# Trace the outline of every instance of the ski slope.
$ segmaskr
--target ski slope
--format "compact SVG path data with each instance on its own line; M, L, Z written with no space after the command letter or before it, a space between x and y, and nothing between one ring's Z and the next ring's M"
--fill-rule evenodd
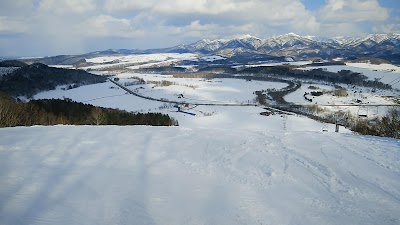
M0 224L68 225L73 224L89 225L128 224L304 224L400 224L400 165L399 140L344 134L308 131L294 131L278 132L271 129L258 130L245 128L230 129L217 128L159 127L75 126L55 126L51 127L10 128L0 129Z

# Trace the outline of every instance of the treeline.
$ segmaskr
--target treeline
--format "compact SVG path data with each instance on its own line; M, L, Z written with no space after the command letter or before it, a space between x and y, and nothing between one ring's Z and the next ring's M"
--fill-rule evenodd
M308 106L290 105L285 106L274 106L274 108L306 116L317 121L325 123L335 123L336 118L343 118L340 122L340 124L353 131L363 135L369 135L394 138L400 139L400 107L394 107L388 110L388 112L384 116L372 119L362 118L354 116L349 113L342 112L328 113L322 108L316 105ZM322 115L319 113L323 113Z
M94 75L81 70L66 69L49 67L43 64L36 63L34 64L22 67L14 71L10 74L1 78L0 83L0 92L3 92L14 97L23 96L31 97L39 92L55 89L57 86L62 85L74 84L78 86L104 82L108 79L103 76Z
M389 110L387 114L383 117L377 119L373 121L369 121L365 119L360 119L352 121L349 125L350 129L361 134L366 135L370 135L386 137L390 137L400 139L400 108L394 109L394 108Z
M0 94L0 127L28 126L39 125L55 125L59 124L70 125L140 125L163 126L171 126L178 125L177 121L167 115L159 113L132 113L121 110L98 107L91 105L71 101L54 99L48 100L35 100L25 103L17 102L12 98L4 94Z
M244 74L253 74L256 76L260 76L264 75L275 76L299 79L307 79L327 82L335 84L341 84L341 83L361 86L378 88L383 89L391 89L391 86L376 80L368 80L368 77L360 73L353 72L349 70L342 70L337 72L337 73L326 71L320 68L311 70L301 70L292 68L288 66L273 66L269 67L265 66L263 67L253 67L244 69L238 72Z
M23 62L16 60L3 60L5 61L0 61L0 67L20 67L27 66L27 64Z
M156 73L165 74L178 73L182 73L186 71L186 69L182 67L164 66L165 67L161 66L160 67L156 67L142 68L134 70L137 72L144 73Z

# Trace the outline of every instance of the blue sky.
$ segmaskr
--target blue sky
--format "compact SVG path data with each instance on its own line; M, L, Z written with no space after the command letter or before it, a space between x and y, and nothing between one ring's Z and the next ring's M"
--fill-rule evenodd
M321 8L325 3L325 0L304 0L302 1L305 6L308 10L317 10Z
M400 0L239 0L96 0L0 0L0 56L38 56L64 54L76 54L112 48L142 49L168 47L192 42L205 38L211 39L226 38L247 34L263 38L293 32L302 35L310 35L326 37L339 36L357 36L372 33L400 33Z

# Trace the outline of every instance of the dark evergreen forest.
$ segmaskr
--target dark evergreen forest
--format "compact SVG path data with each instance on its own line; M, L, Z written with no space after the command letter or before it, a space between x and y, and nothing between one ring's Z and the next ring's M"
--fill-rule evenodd
M35 64L24 66L14 71L10 74L3 76L0 80L0 91L14 97L23 96L31 97L41 91L53 90L60 85L66 85L73 84L75 88L78 86L99 83L105 82L108 77L95 75L82 70L66 69L50 67L46 65L38 63Z

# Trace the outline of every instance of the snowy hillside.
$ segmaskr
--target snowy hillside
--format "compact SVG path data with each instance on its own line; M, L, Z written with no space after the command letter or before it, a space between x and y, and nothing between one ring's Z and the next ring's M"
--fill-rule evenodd
M395 89L400 89L400 82L396 82L400 79L400 67L390 64L383 64L377 65L366 63L348 63L344 66L331 66L311 67L301 68L304 69L313 69L320 68L325 69L332 72L337 72L341 70L350 70L354 72L361 73L366 76L371 80L377 79L382 82L391 85Z
M111 82L83 86L71 89L60 86L55 90L37 93L35 99L64 98L100 106L138 112L161 112L177 119L180 127L55 126L51 127L0 128L0 224L33 224L37 225L68 224L98 225L121 224L283 224L400 224L400 140L357 135L341 126L339 134L334 132L335 125L322 123L299 115L268 109L257 104L255 91L285 89L289 83L226 78L210 79L180 76L116 71L111 70L107 72L95 71L99 74L110 72L121 87ZM185 60L210 62L226 60L219 56L199 56L191 54L151 54L92 58L88 69L111 66L137 67L176 63ZM361 94L374 103L386 104L385 96L398 94L395 90L378 90L374 92L367 88L355 87L358 91L346 97L336 97L326 94L315 98L319 104L350 103ZM351 64L340 69L364 70L370 79L379 78L386 83L398 78L398 71L387 65ZM335 87L327 84L305 84L285 97L287 101L304 104L304 93L313 85L315 90L333 91ZM261 61L259 65L240 65L246 67L267 65ZM293 65L301 65L305 62L289 62ZM339 69L334 66L326 69ZM347 89L352 92L351 84Z
M94 66L82 67L80 69L93 69L91 70L106 69L112 67L129 67L132 69L137 69L143 66L158 65L169 65L172 63L183 60L193 60L197 59L197 55L188 53L187 54L169 53L163 54L138 54L130 55L108 56L104 56L86 59L87 62L95 64Z
M398 224L400 220L400 157L398 140L368 137L350 134L311 132L281 132L241 128L228 130L176 127L157 128L153 127L94 127L57 126L51 127L13 128L0 129L0 224L34 224L38 225L103 224L267 224Z

